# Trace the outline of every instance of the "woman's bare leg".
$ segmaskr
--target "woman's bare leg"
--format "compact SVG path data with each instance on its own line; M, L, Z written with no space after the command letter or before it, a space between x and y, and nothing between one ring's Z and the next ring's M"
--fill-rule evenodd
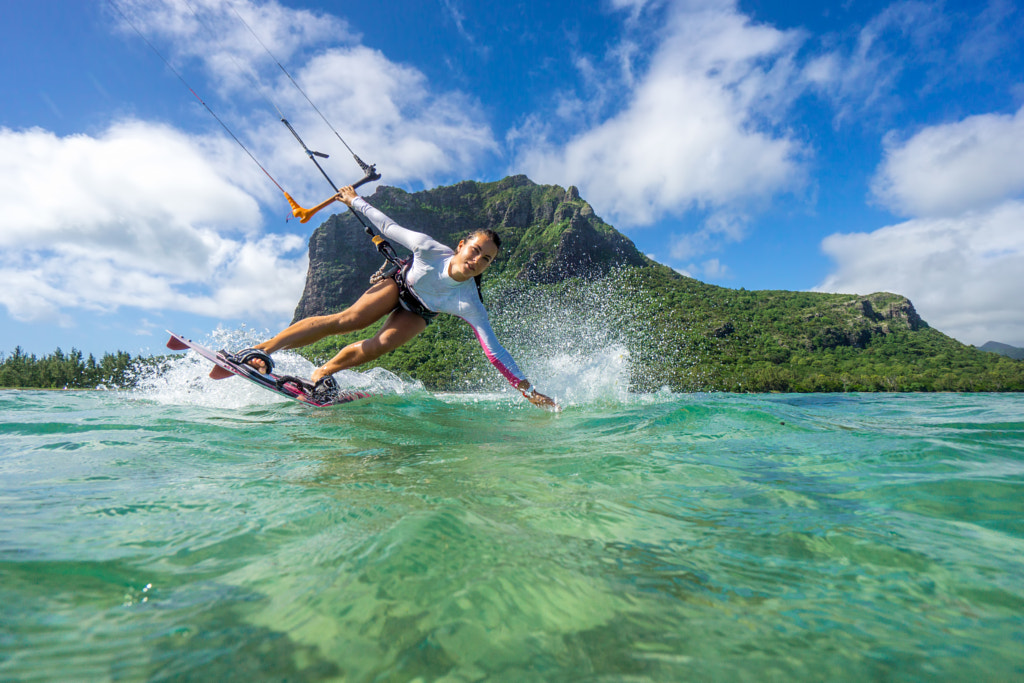
M386 279L369 288L354 304L340 313L306 318L293 324L269 340L254 347L269 354L278 350L298 348L309 345L327 336L346 333L365 328L380 319L398 306L398 287L393 279ZM260 359L252 359L248 364L261 372L267 372L266 365Z
M306 346L328 336L350 332L364 328L375 322L398 306L398 287L393 279L386 279L370 287L353 305L339 313L307 318L294 323L271 339L255 347L269 353L284 349L292 349Z
M417 314L399 308L394 310L385 323L372 338L350 344L324 365L313 372L311 379L315 382L325 376L369 362L409 341L425 329L426 321Z

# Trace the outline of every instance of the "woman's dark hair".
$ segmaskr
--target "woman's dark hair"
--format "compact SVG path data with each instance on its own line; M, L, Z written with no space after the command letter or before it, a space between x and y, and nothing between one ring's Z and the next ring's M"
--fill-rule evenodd
M493 229L481 228L472 232L465 238L467 241L476 236L480 235L494 242L499 251L501 247L501 238Z
M493 230L485 228L481 228L472 232L465 238L467 241L479 235L494 242L499 251L501 247L501 237ZM481 285L482 279L482 274L474 277L475 282L480 299L483 302Z

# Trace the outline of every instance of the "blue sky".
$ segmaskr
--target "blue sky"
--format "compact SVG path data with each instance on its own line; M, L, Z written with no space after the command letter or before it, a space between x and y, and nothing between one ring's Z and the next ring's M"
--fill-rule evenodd
M339 184L362 175L341 145L237 17L242 16L364 161L377 164L385 183L413 191L468 179L490 181L521 172L539 183L577 186L598 213L656 260L704 281L732 288L904 293L932 325L968 344L995 340L1024 347L1024 11L1013 2L782 2L778 0L596 0L587 3L439 0L346 3L240 0L114 0L285 188L307 207L327 197L330 191L267 102L281 108L312 148L332 154L324 166ZM64 350L161 352L166 328L199 337L219 326L277 330L289 321L304 284L309 225L284 221L289 209L276 188L107 1L97 2L40 1L5 4L0 37L0 194L0 352Z

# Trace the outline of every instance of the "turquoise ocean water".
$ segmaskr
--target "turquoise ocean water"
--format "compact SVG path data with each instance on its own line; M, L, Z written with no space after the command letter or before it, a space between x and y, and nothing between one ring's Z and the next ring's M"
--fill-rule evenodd
M511 394L439 395L381 374L357 376L387 396L334 409L316 411L230 380L215 384L203 379L206 366L185 357L134 392L0 392L0 680L343 680L354 681L1007 680L1024 678L1024 395L627 395L617 385L560 394L566 408L557 415L535 410Z

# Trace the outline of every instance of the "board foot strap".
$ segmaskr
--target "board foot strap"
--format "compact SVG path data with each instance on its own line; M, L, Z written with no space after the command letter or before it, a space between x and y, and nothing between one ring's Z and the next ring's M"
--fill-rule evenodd
M253 348L248 348L242 350L235 354L232 354L224 350L220 352L227 360L238 365L249 365L250 360L260 360L264 362L266 367L266 372L260 374L269 374L273 372L274 367L274 363L270 355L259 349Z
M331 403L337 401L341 393L340 389L334 377L329 375L321 379L314 384L303 378L289 375L277 377L276 383L279 389L284 389L287 384L295 385L308 397L318 403Z

